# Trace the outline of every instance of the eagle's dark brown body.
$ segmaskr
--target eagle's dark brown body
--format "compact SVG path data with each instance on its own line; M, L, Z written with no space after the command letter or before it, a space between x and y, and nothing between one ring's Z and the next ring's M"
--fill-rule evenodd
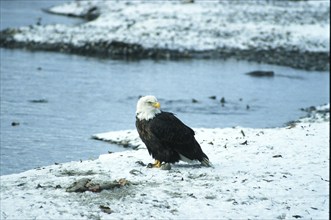
M205 153L202 150L199 144L196 140L194 136L195 134L193 130L187 126L171 113L161 111L161 113L156 114L153 119L145 120L146 119L141 120L136 117L136 127L140 137L145 144L148 150L150 155L156 160L163 162L170 163L174 163L184 159L195 160L199 161L206 166L210 166L209 160Z

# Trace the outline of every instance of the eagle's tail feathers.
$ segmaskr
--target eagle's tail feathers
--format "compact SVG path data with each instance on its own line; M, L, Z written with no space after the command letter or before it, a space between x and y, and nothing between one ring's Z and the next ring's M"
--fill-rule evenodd
M210 162L208 158L205 157L200 161L203 166L209 167L213 167L212 163Z

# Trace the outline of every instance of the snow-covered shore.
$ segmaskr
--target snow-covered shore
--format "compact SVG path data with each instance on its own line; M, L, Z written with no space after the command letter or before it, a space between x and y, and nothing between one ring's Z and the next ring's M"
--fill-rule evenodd
M183 162L173 165L171 170L148 169L145 165L153 160L140 140L135 130L118 131L95 135L101 139L136 146L136 150L101 155L98 159L47 166L17 174L1 176L1 219L179 219L329 219L329 113L325 111L326 117L314 117L310 119L304 119L282 128L256 129L239 127L220 129L209 129L199 128L195 129L197 139L213 164L213 168L202 167L198 164L187 164ZM83 182L86 192L72 192L75 187Z
M1 32L0 46L10 48L15 47L42 50L50 50L88 55L103 56L115 58L217 58L235 57L236 58L313 70L329 70L330 22L330 1L207 1L197 0L192 3L185 4L184 1L114 1L90 0L88 1L75 1L50 8L47 12L86 18L87 22L76 26L60 25L35 25L13 29L7 29Z

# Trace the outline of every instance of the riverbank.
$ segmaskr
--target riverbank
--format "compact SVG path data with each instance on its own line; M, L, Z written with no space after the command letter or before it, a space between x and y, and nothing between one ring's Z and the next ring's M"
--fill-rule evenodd
M181 1L166 1L161 4L148 1L91 1L75 2L77 1L48 8L47 12L70 16L86 18L86 23L73 26L56 24L52 25L33 24L28 27L2 30L0 40L0 46L8 48L22 48L32 50L43 50L64 52L92 56L98 56L116 59L189 59L193 58L204 59L220 59L233 58L280 65L303 69L324 71L329 70L329 26L330 1L291 1L281 2L259 1L196 1L186 4Z
M213 164L213 168L202 167L198 164L188 164L181 162L172 166L171 170L147 169L146 164L153 161L147 150L139 139L135 130L116 131L97 135L100 139L137 146L135 150L101 155L98 159L66 163L43 167L17 174L1 176L1 219L21 218L26 219L36 218L41 219L119 219L123 218L136 219L156 218L169 219L194 219L202 217L208 219L239 219L244 217L251 219L328 219L329 212L329 111L325 107L314 110L310 117L302 119L286 127L267 129L256 129L240 127L219 129L195 129L197 139Z

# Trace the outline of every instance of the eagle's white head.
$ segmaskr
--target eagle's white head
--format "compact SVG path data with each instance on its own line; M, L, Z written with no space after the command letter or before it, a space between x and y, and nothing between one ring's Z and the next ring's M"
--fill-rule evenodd
M149 120L154 118L157 114L161 113L160 107L160 103L158 101L155 96L148 95L140 98L137 103L136 115L139 120Z

